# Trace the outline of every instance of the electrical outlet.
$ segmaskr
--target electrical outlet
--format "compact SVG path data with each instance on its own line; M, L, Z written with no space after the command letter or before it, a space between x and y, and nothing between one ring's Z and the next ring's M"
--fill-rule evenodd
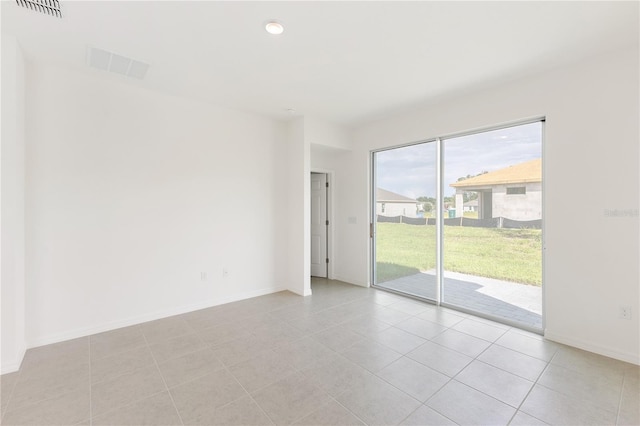
M223 267L222 272L222 277L224 278L228 277L229 272L227 267Z
M628 320L631 320L632 314L632 310L631 306L620 306L619 315L620 318Z
M206 281L207 279L207 273L205 272L201 272L200 277L201 281Z

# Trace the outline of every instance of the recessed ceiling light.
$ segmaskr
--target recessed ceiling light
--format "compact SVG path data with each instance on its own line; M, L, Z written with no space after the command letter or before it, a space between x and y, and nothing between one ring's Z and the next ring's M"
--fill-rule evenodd
M276 21L269 21L265 26L266 31L271 34L274 35L279 35L283 33L284 32L284 28L282 24Z

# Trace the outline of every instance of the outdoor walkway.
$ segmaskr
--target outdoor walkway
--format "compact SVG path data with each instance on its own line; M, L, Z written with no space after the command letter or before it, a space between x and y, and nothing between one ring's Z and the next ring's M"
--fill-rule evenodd
M445 272L443 301L449 304L518 322L530 327L542 329L541 287L533 286L452 272ZM416 296L431 299L436 299L436 288L435 271L428 271L378 284L381 287L403 292Z

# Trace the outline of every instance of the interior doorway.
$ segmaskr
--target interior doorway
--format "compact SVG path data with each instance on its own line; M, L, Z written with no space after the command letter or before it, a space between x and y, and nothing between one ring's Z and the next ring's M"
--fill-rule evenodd
M329 236L329 175L325 173L311 172L311 204L310 237L311 247L310 272L312 277L329 278L329 246L328 242Z

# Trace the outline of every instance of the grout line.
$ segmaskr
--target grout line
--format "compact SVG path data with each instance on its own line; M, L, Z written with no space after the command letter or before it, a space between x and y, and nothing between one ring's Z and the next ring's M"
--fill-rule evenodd
M5 409L2 412L0 416L0 424L2 424L2 420L3 420L6 413L10 407L10 404L14 394L16 388L20 380L22 372L22 364L19 369L16 373L17 373L17 376L9 394L8 400L7 400ZM25 353L25 358L26 356L26 351ZM0 392L1 394L1 390L0 388Z
M273 420L266 412L260 404L254 399L252 394L247 391L246 389L239 381L231 371L230 372L228 368L225 364L225 370L236 382L245 392L246 394L252 401L269 420L273 425L277 424ZM219 408L230 404L244 397L244 394L243 396L222 406L218 407ZM256 391L257 393L260 389Z
M626 370L623 374L623 378L622 385L620 391L620 393L616 415L616 425L619 424L620 419L620 415L622 407L622 402L624 394L624 389L627 379L627 375Z
M161 378L165 387L165 390L168 394L170 398L180 421L180 424L184 426L184 422L175 402L173 396L170 391L165 379L160 369L157 361L155 356L151 350L145 334L144 335L144 331L142 334L145 341L154 361L155 366L157 371Z

